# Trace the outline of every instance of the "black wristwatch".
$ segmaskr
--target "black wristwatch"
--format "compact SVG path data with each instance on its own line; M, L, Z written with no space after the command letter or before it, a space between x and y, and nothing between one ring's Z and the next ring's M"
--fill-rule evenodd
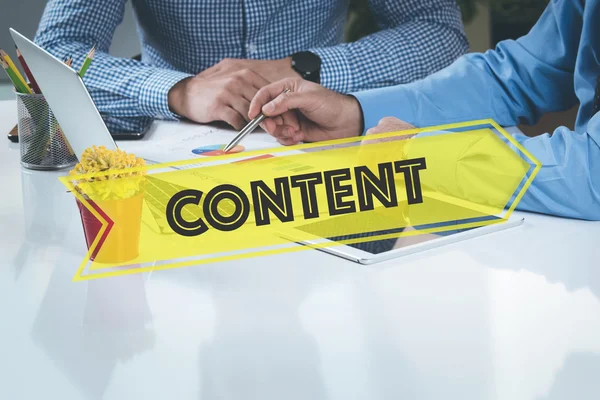
M292 60L292 67L295 71L301 75L303 79L316 83L320 83L320 78L321 60L319 56L311 52L304 51L296 53L291 56Z

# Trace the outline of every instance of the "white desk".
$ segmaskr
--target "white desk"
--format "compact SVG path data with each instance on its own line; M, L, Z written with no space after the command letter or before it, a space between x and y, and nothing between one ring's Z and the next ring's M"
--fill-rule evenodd
M347 400L352 399L563 400L600 399L600 224L526 214L524 226L369 267L361 266L314 250L267 257L76 283L71 280L86 250L80 220L73 198L56 179L58 173L36 172L20 169L18 145L1 138L0 151L0 313L0 399L208 399ZM4 136L16 119L14 102L0 102L0 131Z

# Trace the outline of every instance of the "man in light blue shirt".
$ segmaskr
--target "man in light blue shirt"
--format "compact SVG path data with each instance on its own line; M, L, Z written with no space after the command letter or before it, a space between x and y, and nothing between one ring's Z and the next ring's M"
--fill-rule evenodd
M263 88L252 101L249 117L254 117L261 110L272 118L264 121L263 126L283 144L357 136L370 128L372 133L405 129L412 125L423 127L472 120L491 118L503 126L535 122L543 113L568 109L580 102L575 131L560 126L553 133L530 138L520 134L513 136L544 165L519 205L519 209L583 219L600 220L600 89L597 84L600 74L600 0L551 0L547 8L529 34L517 40L500 42L495 50L480 54L465 55L448 67L425 79L410 84L359 92L351 96L341 96L296 80L285 80ZM291 88L292 93L277 97L283 87Z
M141 61L111 56L108 52L116 28L123 19L126 0L49 0L34 41L62 60L72 55L74 67L79 68L90 48L97 44L95 60L83 79L101 113L114 119L135 121L136 117L171 119L182 117L201 123L224 121L239 129L245 124L250 100L260 87L286 77L306 77L340 93L415 81L443 68L467 51L468 45L463 29L460 12L455 0L373 0L368 2L380 31L352 43L343 43L343 34L348 11L348 0L132 0L142 52Z

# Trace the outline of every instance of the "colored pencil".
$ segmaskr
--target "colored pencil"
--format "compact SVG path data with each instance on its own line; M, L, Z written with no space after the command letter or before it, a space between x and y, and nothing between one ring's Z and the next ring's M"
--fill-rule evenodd
M27 93L31 94L32 92L27 83L21 74L8 54L4 50L0 49L0 56L5 60L3 61L9 65L7 71L11 71L14 78L22 84L17 88L20 90L26 90L21 93Z
M14 89L17 90L17 85L16 83L8 72L8 67L9 69L8 62L7 64L1 55L0 57L0 64L7 74L9 78L9 79L13 85Z
M9 64L4 57L0 55L0 63L12 82L16 90L20 93L27 93L31 94L31 91L27 85L22 83L22 82L11 68Z
M32 88L34 92L40 94L41 92L39 86L36 81L20 51L17 46L15 46L17 57L22 67L30 82Z
M83 78L89 67L94 57L95 53L95 46L93 46L89 53L87 55L81 68L79 72L80 77Z

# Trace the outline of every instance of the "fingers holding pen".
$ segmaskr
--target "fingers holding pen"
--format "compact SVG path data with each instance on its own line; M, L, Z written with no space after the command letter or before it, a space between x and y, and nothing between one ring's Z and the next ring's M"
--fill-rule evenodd
M296 130L289 126L283 125L276 128L272 134L277 140L280 143L284 145L294 145L304 141L304 135L302 131Z
M270 132L274 130L276 126L285 124L282 116L274 116L276 117L266 118L263 121L260 125L265 131Z
M300 123L298 117L296 113L292 111L283 114L267 118L261 123L261 127L268 133L273 134L277 127L285 126L289 127L295 131L300 130Z
M285 99L286 101L298 95L297 90L302 84L302 79L291 79L291 78L275 82L261 88L252 99L249 110L249 118L254 118L260 114L261 112L266 115L272 117L283 113L284 111L278 113L269 111L263 107L266 105L277 99ZM287 89L291 93L284 93Z

